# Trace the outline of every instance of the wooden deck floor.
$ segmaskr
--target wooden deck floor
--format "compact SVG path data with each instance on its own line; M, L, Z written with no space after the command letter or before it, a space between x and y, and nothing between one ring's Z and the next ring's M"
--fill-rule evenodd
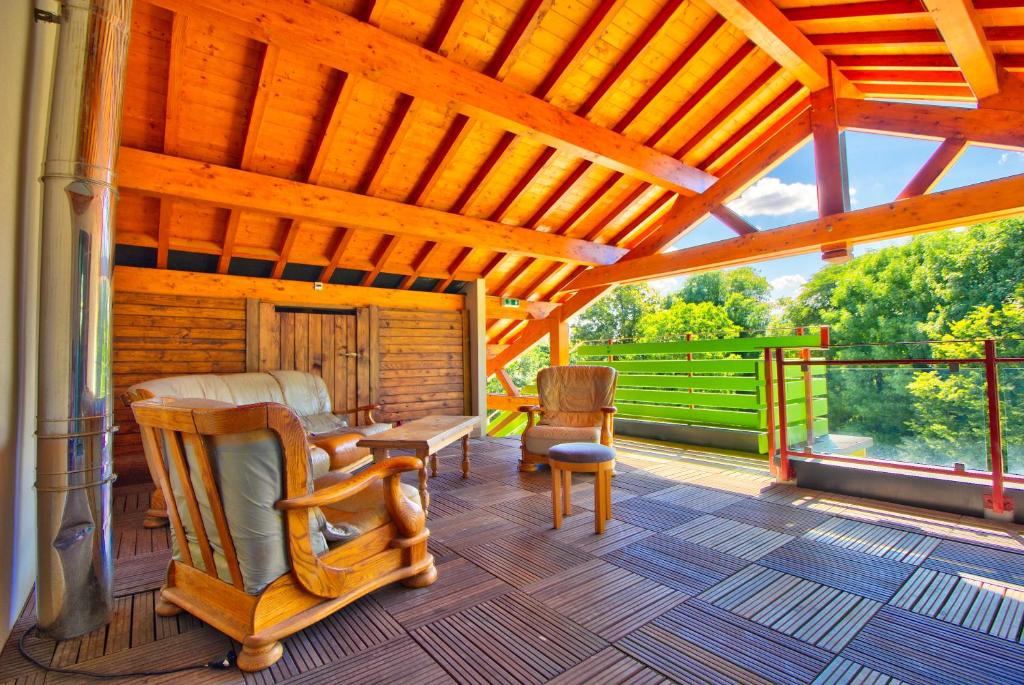
M593 535L591 484L583 481L574 489L576 512L559 531L551 530L548 473L518 474L514 440L474 441L472 476L460 479L457 456L441 453L442 473L432 481L431 540L440 575L437 584L425 589L385 588L286 641L286 657L264 673L208 672L153 678L152 682L311 683L542 683L922 683L1024 683L1024 540L1021 527L778 486L762 470L725 457L711 463L685 451L635 442L620 442L619 474L613 481L613 520L603 537ZM32 639L32 653L51 664L111 671L166 667L210 660L230 647L228 639L189 616L162 619L153 614L154 596L168 558L167 532L140 528L148 493L137 487L116 492L116 614L110 626L80 639L59 643ZM19 656L14 642L35 620L29 606L0 657L0 680L7 682L76 682L76 677L41 674Z

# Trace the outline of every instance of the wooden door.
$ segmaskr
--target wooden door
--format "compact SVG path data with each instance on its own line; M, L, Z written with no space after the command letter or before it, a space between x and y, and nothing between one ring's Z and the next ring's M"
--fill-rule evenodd
M283 307L261 301L258 305L258 326L250 326L246 345L259 353L249 356L257 370L298 370L320 375L326 383L335 412L372 403L375 395L371 375L375 353L370 328L375 317L365 310L330 311Z

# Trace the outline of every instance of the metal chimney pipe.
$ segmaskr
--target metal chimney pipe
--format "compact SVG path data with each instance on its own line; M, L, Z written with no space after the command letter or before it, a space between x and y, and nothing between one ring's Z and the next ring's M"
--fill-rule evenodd
M38 454L37 469L38 545L37 607L39 629L56 640L82 635L109 622L112 610L112 555L111 516L113 408L111 364L112 237L114 228L115 174L132 0L63 0L44 169L41 252L41 298L39 336Z

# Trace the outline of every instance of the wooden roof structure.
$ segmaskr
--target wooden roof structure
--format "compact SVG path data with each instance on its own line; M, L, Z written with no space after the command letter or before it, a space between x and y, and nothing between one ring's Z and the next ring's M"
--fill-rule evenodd
M1024 179L1012 178L925 196L969 143L1024 148L1024 0L870 0L435 0L137 0L134 9L119 169L118 245L155 251L155 267L167 268L173 253L205 254L209 272L230 273L243 260L269 278L289 278L296 269L318 281L444 292L456 281L484 278L489 293L532 301L520 309L494 308L487 326L494 372L550 331L549 319L563 321L617 282L689 272L807 251L840 252L859 242L1024 212ZM850 212L839 133L845 128L914 136L944 141L894 204ZM758 231L724 205L813 136L821 219L772 231ZM711 213L737 233L735 239L664 254L662 250ZM920 104L927 100L979 103L977 110Z

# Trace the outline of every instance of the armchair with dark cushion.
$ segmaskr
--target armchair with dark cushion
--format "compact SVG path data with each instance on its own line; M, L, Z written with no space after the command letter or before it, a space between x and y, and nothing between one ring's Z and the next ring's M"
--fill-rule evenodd
M540 404L536 406L523 406L518 409L528 414L528 424L522 435L520 471L535 471L538 464L547 464L548 449L558 444L574 442L593 442L612 447L613 437L614 397L618 372L610 367L596 366L556 366L543 369L537 374L537 385Z

